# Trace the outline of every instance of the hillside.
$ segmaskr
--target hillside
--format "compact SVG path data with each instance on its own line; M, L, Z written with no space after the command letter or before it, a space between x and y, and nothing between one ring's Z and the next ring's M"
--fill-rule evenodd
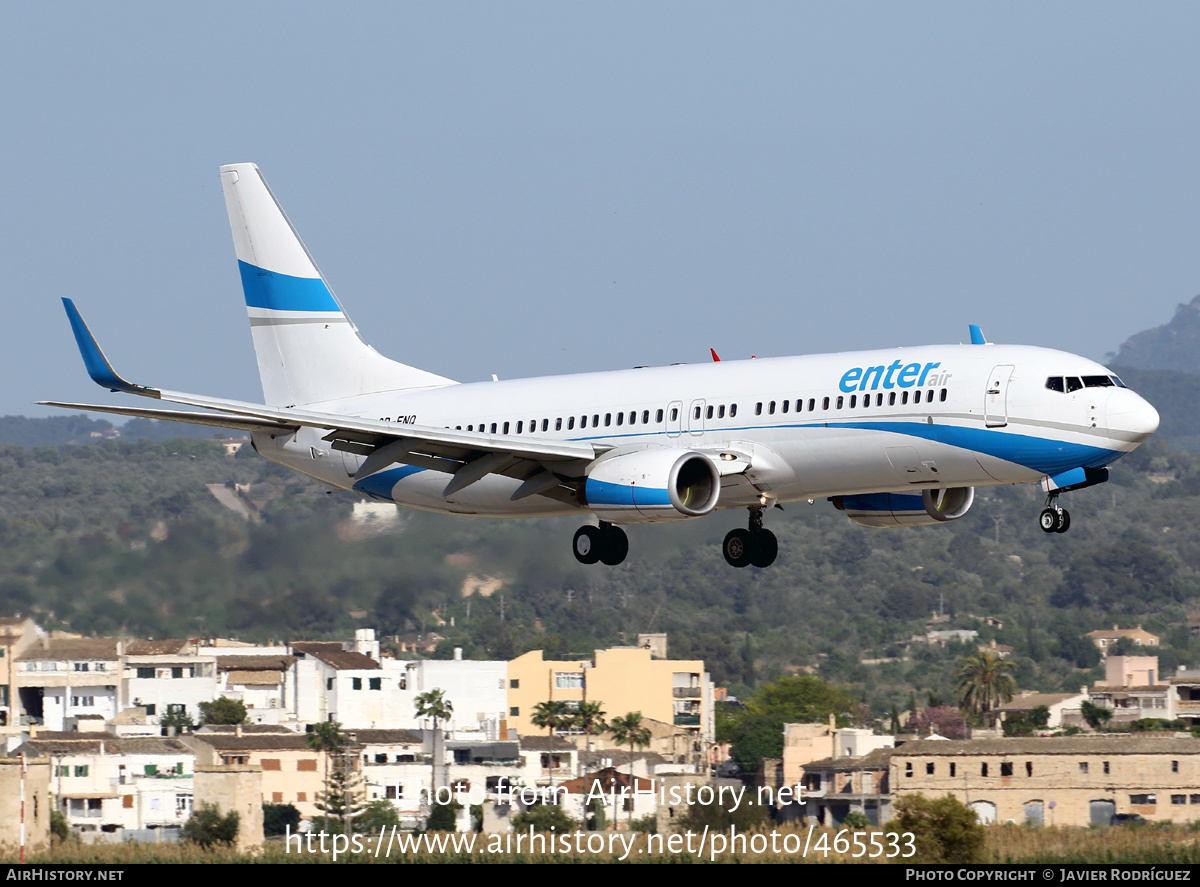
M1200 296L1196 296L1191 302L1178 305L1174 316L1168 323L1133 335L1122 344L1110 363L1142 370L1164 370L1200 375Z

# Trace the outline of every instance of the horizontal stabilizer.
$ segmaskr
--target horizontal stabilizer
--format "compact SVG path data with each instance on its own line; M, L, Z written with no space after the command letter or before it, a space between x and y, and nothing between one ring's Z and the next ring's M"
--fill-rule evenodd
M258 432L275 433L294 433L300 426L266 420L243 419L215 413L206 413L160 409L49 401L41 401L38 405L74 410L78 410L206 426L226 428L254 433Z

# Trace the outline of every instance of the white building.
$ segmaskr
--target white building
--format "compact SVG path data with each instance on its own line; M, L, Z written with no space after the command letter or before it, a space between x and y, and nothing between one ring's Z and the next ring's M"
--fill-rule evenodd
M42 638L19 655L17 662L18 696L24 716L52 731L64 731L80 716L98 716L106 720L118 714L120 702L122 642L116 638L88 638L60 639Z

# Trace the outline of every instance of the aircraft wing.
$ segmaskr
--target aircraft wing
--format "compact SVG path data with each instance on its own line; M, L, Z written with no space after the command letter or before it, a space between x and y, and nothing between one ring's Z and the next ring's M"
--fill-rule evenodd
M584 467L610 447L579 441L566 441L478 433L416 425L404 425L378 420L285 407L277 407L154 388L128 382L113 369L70 299L62 299L89 375L99 385L113 390L213 411L206 413L46 401L44 405L231 428L259 432L292 434L302 426L325 430L332 449L366 456L355 477L363 477L397 463L454 474L445 491L448 496L493 472L523 481L513 499L536 494L553 496L567 494L556 490L562 480L582 477Z

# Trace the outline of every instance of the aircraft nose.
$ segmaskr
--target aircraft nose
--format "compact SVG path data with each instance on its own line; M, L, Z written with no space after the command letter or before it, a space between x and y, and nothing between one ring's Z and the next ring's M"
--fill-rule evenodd
M1107 407L1107 418L1110 437L1118 439L1140 443L1155 433L1159 426L1160 418L1156 409L1141 397L1129 391L1123 391L1120 398L1110 398Z

